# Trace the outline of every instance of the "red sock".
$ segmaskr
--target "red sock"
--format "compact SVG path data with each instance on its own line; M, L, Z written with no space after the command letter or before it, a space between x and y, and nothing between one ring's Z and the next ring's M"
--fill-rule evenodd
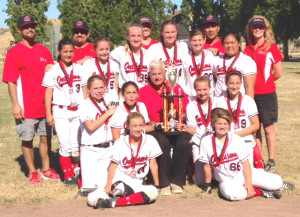
M261 152L257 144L256 145L253 149L253 153L254 167L260 169L264 169L264 165L263 164Z
M64 174L64 180L66 180L70 177L72 177L71 170L71 157L68 157L60 156L60 162L61 168Z
M124 206L140 204L146 204L146 200L144 198L143 194L140 192L136 193L135 193L131 195L124 197L121 198L117 200L116 206L118 207L119 206Z
M262 193L259 189L255 188L254 189L255 193L253 197L261 196L262 194Z

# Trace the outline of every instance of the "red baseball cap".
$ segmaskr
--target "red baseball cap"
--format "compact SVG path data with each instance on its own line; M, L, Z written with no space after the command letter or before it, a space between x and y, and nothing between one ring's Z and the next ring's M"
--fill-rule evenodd
M26 25L32 24L36 25L38 24L35 19L35 17L31 16L22 16L24 17L20 17L17 22L17 24L18 28L22 27Z

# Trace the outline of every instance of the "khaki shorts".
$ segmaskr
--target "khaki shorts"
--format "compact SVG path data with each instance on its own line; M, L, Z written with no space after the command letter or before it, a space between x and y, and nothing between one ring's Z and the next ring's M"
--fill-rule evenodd
M16 120L16 131L19 135L20 139L23 141L30 141L34 139L35 133L39 136L51 136L52 134L52 128L46 124L46 122L45 118L39 118L37 119L30 119Z

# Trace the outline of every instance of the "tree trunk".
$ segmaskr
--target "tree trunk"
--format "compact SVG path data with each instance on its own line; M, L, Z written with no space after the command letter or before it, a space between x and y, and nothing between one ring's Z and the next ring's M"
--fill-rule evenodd
M288 47L288 39L284 39L283 42L283 51L284 59L286 62L289 58Z

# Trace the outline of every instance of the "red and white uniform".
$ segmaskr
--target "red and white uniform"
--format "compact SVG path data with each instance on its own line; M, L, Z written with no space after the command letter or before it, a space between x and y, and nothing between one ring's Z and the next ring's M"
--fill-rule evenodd
M226 198L230 200L242 200L246 199L247 195L247 191L244 186L245 182L242 165L241 163L247 160L251 152L247 149L245 149L243 144L244 142L242 138L237 135L228 132L227 142L226 140L224 145L218 141L213 134L208 134L204 136L201 140L200 149L200 156L199 160L202 162L211 164L213 167L213 171L214 177L219 183L219 189L222 195ZM281 177L275 174L269 173L259 169L251 168L252 172L252 181L253 187L257 187L262 188L268 190L275 190L280 189L282 185L282 181Z
M228 72L232 70L237 70L241 72L242 76L242 85L240 89L243 94L245 93L244 81L244 77L251 75L256 75L257 73L256 63L249 57L243 53L239 52L236 56L229 59L228 59L226 55L220 55L220 56L216 58L216 61L213 68L213 71L216 72L217 78L217 80L215 86L215 96L221 96L227 89L225 82L225 77L227 73Z
M29 48L20 42L9 50L6 56L5 61L3 72L3 76L2 81L7 83L8 82L13 82L17 84L17 95L19 104L23 108L24 112L24 118L29 119L43 118L46 116L45 109L44 101L45 93L45 88L41 85L44 77L46 65L53 64L52 56L48 48L40 44L36 43L32 48Z
M196 128L196 132L191 139L194 144L192 147L193 157L194 163L198 158L199 160L199 147L201 138L204 134L209 132L213 132L213 131L211 127L211 112L214 107L214 101L212 97L211 97L208 104L206 105L201 105L197 99L195 99L189 102L186 109L186 118L187 126L190 127Z
M166 79L169 81L168 76L170 69L170 61L172 61L175 67L175 71L178 77L177 78L177 83L182 87L185 92L187 92L187 90L185 90L186 84L183 71L183 58L187 56L189 51L186 42L176 41L175 45L171 48L167 48L160 42L151 46L148 51L149 51L152 60L153 59L160 60L164 62L166 74Z
M87 46L83 47L84 48L79 48L75 47L74 54L73 62L75 62L75 63L80 60L86 58L90 58L97 57L97 55L94 49L94 45L90 43L88 43Z
M160 43L158 41L152 38L151 39L151 40L149 44L147 45L142 44L142 47L147 50L148 49L154 44Z
M125 102L125 101L120 103L117 109L113 115L110 120L110 124L112 128L116 128L121 129L121 135L123 134L125 130L127 117L130 112L138 112L142 114L145 120L145 123L149 123L150 120L149 119L147 109L144 103L140 102L137 102L136 106L133 110L129 110L126 105Z
M184 73L186 77L187 83L186 81L186 86L187 94L190 96L196 96L196 92L194 89L194 82L197 77L203 76L207 76L209 79L211 88L210 92L213 96L214 90L214 81L212 68L216 58L213 54L213 53L207 50L203 50L202 55L200 56L195 56L192 52L183 59L183 63Z
M78 138L78 132L80 124L79 121L78 105L84 100L81 83L82 78L81 74L82 70L82 66L74 63L69 67L65 69L66 76L61 68L59 63L56 63L50 71L46 72L45 76L43 80L42 86L53 89L53 98L52 102L53 106L53 115L55 123L55 128L59 139L60 147L59 152L61 156L68 157L74 153L79 151Z
M131 52L127 51L125 46L119 46L110 53L110 57L114 60L119 63L119 68L120 66L119 73L119 87L121 88L124 83L128 81L132 81L136 83L138 86L140 88L148 84L148 73L149 69L148 67L150 59L149 58L145 49L141 48L140 54L136 55Z
M244 52L247 56L251 57L255 62L257 66L257 73L255 90L255 94L265 94L272 93L276 92L276 86L274 80L273 72L274 64L284 60L283 56L278 48L275 44L271 44L271 47L266 51L262 50L266 43L264 43L255 50L254 46L252 45L247 46Z
M119 100L119 97L116 89L115 82L116 75L119 73L119 64L112 60L109 60L106 64L102 64L96 59L98 58L93 58L84 62L82 66L83 66L82 81L82 86L86 86L87 84L88 79L93 75L98 75L102 77L106 80L106 85L107 91L105 94L105 101L108 103L112 101L115 102Z
M81 139L80 160L81 166L82 184L82 188L104 188L106 184L107 180L107 169L109 165L110 161L109 157L111 146L105 147L96 147L93 145L103 144L112 142L112 135L111 128L109 124L109 119L105 121L103 125L93 132L90 132L87 128L84 123L87 121L95 121L104 114L107 110L105 100L98 103L90 98L88 98L79 106L79 110L81 127Z
M222 39L220 38L219 37L218 41L211 45L206 43L204 44L203 49L216 48L218 49L220 55L221 54L225 54L225 50L222 44Z

